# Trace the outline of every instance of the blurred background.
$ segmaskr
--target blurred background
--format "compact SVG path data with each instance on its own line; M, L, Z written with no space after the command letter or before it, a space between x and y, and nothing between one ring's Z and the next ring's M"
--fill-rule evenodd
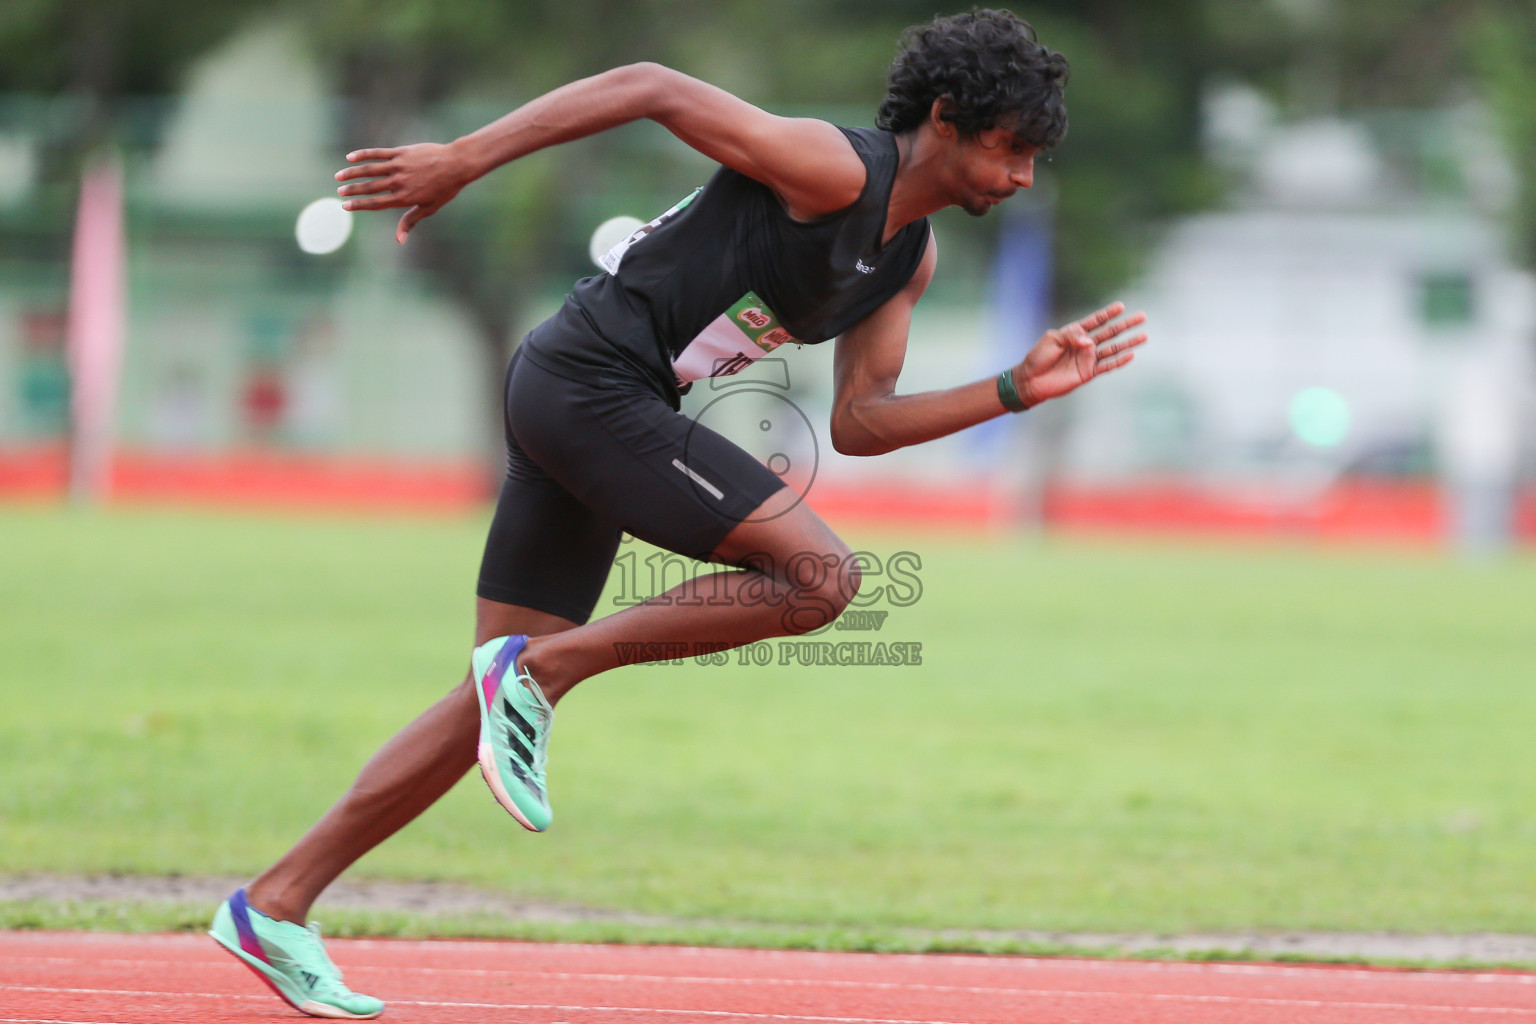
M1043 0L1015 9L1072 62L1069 138L1038 167L1037 186L981 220L951 210L936 218L941 269L918 314L901 388L913 391L973 381L1017 360L1044 328L1117 298L1148 312L1153 340L1131 368L1065 401L875 461L836 456L826 439L832 345L806 349L688 399L713 425L753 446L766 410L787 400L806 414L771 436L823 515L1006 530L1036 526L1294 533L1443 543L1485 554L1536 536L1532 352L1536 331L1536 9L1495 0L1094 0ZM775 111L870 125L899 30L935 12L908 0L784 0L770 9L737 0L461 0L230 0L9 0L0 11L0 497L470 507L492 494L499 462L500 375L513 346L593 266L588 242L609 217L653 217L708 177L708 163L649 122L533 156L474 185L400 247L391 240L396 214L359 215L333 251L305 252L294 228L301 209L334 193L332 174L352 147L451 140L555 85L632 60L661 60Z

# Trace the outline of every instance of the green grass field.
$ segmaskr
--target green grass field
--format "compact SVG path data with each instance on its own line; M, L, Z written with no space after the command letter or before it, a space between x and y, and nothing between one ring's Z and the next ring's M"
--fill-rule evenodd
M880 633L830 634L822 639L921 642L921 667L636 666L588 681L563 704L550 752L556 827L546 836L527 835L496 807L476 775L356 869L361 876L458 880L541 900L693 918L826 927L1180 931L1198 929L1285 928L1535 932L1536 560L1470 566L1431 555L1218 544L1020 539L1006 544L941 536L850 536L882 557L903 548L920 555L921 600L891 611ZM0 872L252 873L276 856L326 807L377 745L464 672L483 520L366 519L122 511L107 515L11 506L0 513Z

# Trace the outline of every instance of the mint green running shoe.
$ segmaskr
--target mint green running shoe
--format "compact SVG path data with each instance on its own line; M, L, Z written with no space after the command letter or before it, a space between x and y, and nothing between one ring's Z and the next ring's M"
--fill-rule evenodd
M538 832L546 830L553 819L546 786L547 743L554 711L531 676L515 670L515 659L527 645L527 635L494 638L473 651L472 666L481 715L478 761L483 775L496 800L527 829Z
M209 935L244 963L285 1001L305 1014L326 1018L372 1019L382 1013L386 1005L377 998L350 992L324 949L318 923L305 926L272 919L249 905L243 887L223 903L216 913Z

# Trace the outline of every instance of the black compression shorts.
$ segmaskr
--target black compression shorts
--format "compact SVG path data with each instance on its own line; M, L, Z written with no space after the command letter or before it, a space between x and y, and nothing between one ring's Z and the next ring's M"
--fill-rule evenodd
M513 356L507 375L505 428L509 462L483 556L477 592L484 599L530 607L581 623L587 622L600 596L623 532L680 554L706 561L726 535L785 484L779 477L723 436L677 412L648 385L620 371L587 381L544 367L525 345Z

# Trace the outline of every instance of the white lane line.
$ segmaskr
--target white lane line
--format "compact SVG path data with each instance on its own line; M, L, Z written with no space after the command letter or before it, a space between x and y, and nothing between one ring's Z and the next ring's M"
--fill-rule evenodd
M1526 1016L1536 1018L1536 1008L1458 1006L1362 1001L1171 993L1137 993L1056 989L1009 989L1007 994L1037 998L1065 997L1091 999L1114 999L1133 1002L1140 1000L1213 1004L1247 1004L1284 1007L1332 1008ZM397 1005L529 1010L541 1009L609 1011L642 1014L685 1014L777 1020L800 1020L849 1024L957 1024L948 1022L885 1018L829 1017L738 1011L630 1007L610 1005L525 1004L395 999L390 1001ZM185 998L265 1000L265 996L223 994L9 985L0 983L0 990L70 994L88 994Z
M482 952L499 941L505 946L535 948L542 954L614 953L638 959L689 957L704 959L786 960L822 963L899 963L1035 970L1066 969L1093 972L1128 970L1145 973L1208 973L1240 975L1377 978L1391 976L1427 981L1459 981L1470 978L1508 981L1520 984L1536 984L1536 971L1513 972L1491 971L1459 971L1449 968L1379 968L1325 964L1278 964L1270 962L1210 962L1026 956L1018 954L948 954L849 952L672 946L615 945L595 943L531 943L514 940L455 940L337 939L358 948Z
M1463 971L1447 968L1378 968L1260 963L1223 963L1030 957L1013 954L918 954L745 949L728 947L615 946L591 943L532 944L515 940L452 940L360 939L336 938L327 940L344 947L419 952L483 952L499 943L505 947L537 948L541 954L615 953L634 958L762 959L846 963L850 961L984 967L993 970L1115 972L1237 975L1242 976L1386 979L1441 983L1477 982L1536 985L1536 972ZM176 946L205 943L195 937L145 935L143 941ZM0 951L12 940L34 941L56 938L56 933L0 937ZM107 961L84 957L42 958L6 950L11 959L51 959L98 963ZM144 962L186 964L183 960ZM122 936L101 936L104 941ZM97 936L85 935L87 942Z
M1005 995L1036 990L1002 986L975 986L911 982L891 982L867 980L708 976L681 976L614 973L464 968L408 968L413 973L524 978L569 981L592 981L629 984L636 983L753 986L813 987L822 986L835 988L987 995ZM379 971L397 973L397 969L372 965L352 965L348 969L356 972ZM1483 975L1476 978L1479 982L1500 980L1500 975ZM1366 975L1376 980L1385 980L1387 976L1376 973Z
M636 1007L602 1004L594 1005L501 1003L394 999L386 1005L519 1011L593 1012L626 1013L640 1015L691 1015L712 1018L737 1018L759 1020L804 1021L819 1024L981 1024L975 1021L958 1022L929 1019L897 1018L875 1018L844 1016L819 1016L741 1011ZM271 1001L273 997L248 995L222 996L204 993L183 993L13 986L0 985L0 989L69 994L97 994L123 996L184 997L193 996L205 998ZM98 1024L98 1022L67 1022L47 1020L35 1024Z
M942 960L944 964L969 961L998 970L1047 970L1062 969L1140 973L1212 974L1273 977L1338 978L1414 982L1536 985L1536 972L1457 971L1452 969L1362 968L1221 963L1217 964L1158 961L1097 961L1001 956L991 959L969 957L963 954ZM507 971L499 969L443 967L432 968L353 964L350 970L416 971L484 976L508 973L536 973L548 976L590 977L644 980L652 976L597 972ZM141 966L229 966L214 957L204 964L177 959L160 960L71 956L28 956L5 953L12 960L66 964L111 964ZM755 957L770 955L833 957L879 957L887 960L914 959L932 965L935 961L925 955L899 954L828 953L791 951L669 947L663 951L690 954L745 953ZM411 940L335 939L340 944L377 949L441 951L450 946L483 953L492 940L476 943L451 941L416 943ZM754 979L722 974L717 980L737 983L760 980L766 983L799 984L801 979ZM906 987L906 983L842 980L836 984ZM589 945L580 947L592 951L614 952L614 947ZM649 947L625 947L623 952L653 952Z
M971 994L982 995L1005 995L1036 990L1002 986L981 986L843 979L776 978L771 977L654 975L601 972L551 971L536 969L496 969L449 967L402 967L373 964L349 964L347 970L356 973L414 974L477 977L497 977L596 982L750 986L813 987ZM78 964L132 967L162 967L173 963L180 969L198 967L224 971L231 965L215 961L191 964L179 960L107 959L68 957L28 957L30 961L65 965ZM1328 970L1313 970L1303 972L1310 981L1340 976L1377 981L1417 980L1424 975L1417 972ZM1521 984L1536 982L1536 978L1518 975L1484 973L1434 976L1443 981L1483 984L1511 982Z
M421 967L402 968L365 964L352 964L346 969L353 974L376 973L479 977L525 978L535 980L637 984L713 985L851 989L882 991L908 991L922 993L1003 996L1039 991L1005 986L979 986L831 979L649 975L635 974L502 969ZM114 964L137 967L164 965L157 961L111 960L93 960L92 964ZM1500 975L1482 975L1477 980L1496 981ZM33 958L53 961L74 962L72 958ZM228 965L220 963L201 965L224 970ZM1384 976L1377 972L1373 977L1379 980Z

